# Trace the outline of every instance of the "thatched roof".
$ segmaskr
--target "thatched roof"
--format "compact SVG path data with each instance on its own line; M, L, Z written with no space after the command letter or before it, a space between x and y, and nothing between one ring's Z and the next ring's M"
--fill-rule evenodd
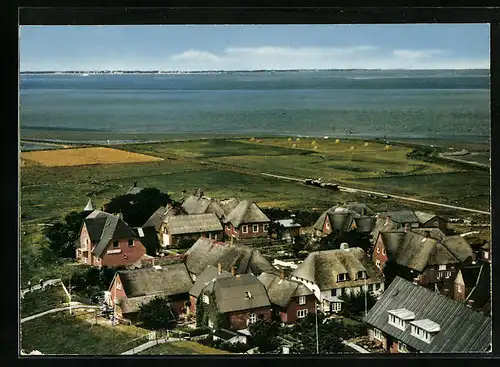
M315 294L313 292L300 282L288 279L283 279L274 274L263 273L257 277L264 286L266 290L271 303L280 307L286 308L292 299L296 297Z
M292 276L310 281L318 285L321 290L325 290L344 287L350 287L363 286L365 283L364 279L357 279L357 273L361 271L365 271L366 277L366 284L380 283L384 278L370 259L361 248L354 247L347 250L334 250L313 252L293 271ZM338 282L337 276L340 274L348 274L351 280Z
M232 198L224 200L220 200L204 196L192 195L187 197L182 204L182 209L188 214L195 214L214 213L220 220L226 216L237 206L239 202L237 198Z
M215 214L211 213L206 214L180 215L171 217L167 223L166 223L169 233L173 235L184 234L196 233L203 232L211 232L222 231L223 228L219 220Z
M242 224L265 223L271 222L270 220L262 211L255 202L244 200L239 203L227 216L224 223L231 223L233 226L238 227Z
M232 275L228 271L222 270L220 274L218 272L218 267L214 267L209 264L206 269L198 276L189 293L191 296L198 297L203 289L208 285L208 283L216 279L227 277Z

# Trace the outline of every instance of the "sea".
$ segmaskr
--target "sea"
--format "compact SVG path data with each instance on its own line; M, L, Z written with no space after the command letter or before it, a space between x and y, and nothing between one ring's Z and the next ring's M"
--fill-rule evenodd
M120 132L133 133L193 133L315 136L335 136L386 137L487 139L490 135L490 70L321 70L317 71L277 71L138 74L20 74L20 129Z

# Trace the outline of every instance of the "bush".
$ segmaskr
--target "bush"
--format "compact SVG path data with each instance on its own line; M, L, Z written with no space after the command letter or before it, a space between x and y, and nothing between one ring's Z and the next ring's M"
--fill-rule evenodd
M155 330L170 329L174 327L176 322L176 316L172 310L171 305L167 297L156 297L149 302L140 306L138 314L138 320L147 328Z

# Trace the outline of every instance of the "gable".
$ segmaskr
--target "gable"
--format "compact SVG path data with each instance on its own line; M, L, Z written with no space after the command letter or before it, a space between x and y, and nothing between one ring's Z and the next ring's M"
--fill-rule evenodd
M325 215L325 220L323 226L323 232L330 232L332 230L330 220L328 215Z

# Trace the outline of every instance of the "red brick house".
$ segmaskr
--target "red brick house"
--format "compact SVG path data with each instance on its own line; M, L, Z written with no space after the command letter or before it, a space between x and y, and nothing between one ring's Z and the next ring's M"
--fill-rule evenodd
M367 325L369 339L377 342L389 353L483 353L491 350L491 333L492 327L491 318L475 311L468 307L463 303L447 298L431 290L408 281L400 277L396 277L362 321Z
M453 297L454 299L465 303L472 308L476 309L483 310L491 300L491 279L490 264L485 261L477 261L461 268L454 280L453 289Z
M277 276L273 274L263 273L257 277L265 287L275 314L283 324L293 324L298 319L306 317L308 313L315 313L317 300L314 292L298 281L289 280L284 277L284 272L282 271L281 275Z
M208 283L203 289L200 294L201 299L197 302L203 303L203 308L208 311L205 313L208 326L217 329L226 326L231 329L238 330L246 329L250 324L254 323L259 319L271 320L271 305L265 289L263 285L256 276L249 274L243 274L216 279ZM220 320L215 315L220 314L225 318L227 325L220 325Z
M115 275L111 283L108 291L110 296L111 306L116 306L116 312L119 318L134 319L141 305L150 301L157 296L165 296L169 298L173 311L176 316L181 316L185 314L189 291L192 286L192 282L184 263L175 263L167 265L134 270L118 271Z
M237 206L227 215L223 221L225 225L225 232L228 237L236 239L245 239L263 237L267 237L268 233L270 220L257 205L257 203L244 200L239 202Z
M146 249L139 239L136 233L118 216L95 210L84 219L80 232L80 236L77 242L76 255L77 261L83 264L100 267L104 266L111 267L134 264L146 255Z

